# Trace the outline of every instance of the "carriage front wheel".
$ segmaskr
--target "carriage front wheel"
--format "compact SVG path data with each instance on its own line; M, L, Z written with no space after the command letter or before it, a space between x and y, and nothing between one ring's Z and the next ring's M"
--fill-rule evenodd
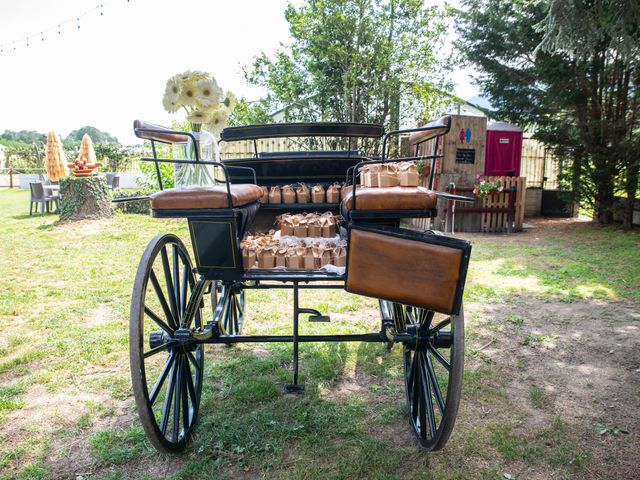
M455 423L461 393L464 356L464 320L462 307L459 315L444 315L428 310L412 307L403 307L405 331L415 340L405 343L403 352L405 387L410 424L420 445L427 451L439 450L446 444Z
M167 452L183 451L196 422L202 387L204 346L183 340L189 336L184 334L190 329L202 327L201 306L187 308L195 283L192 264L185 246L175 235L166 234L155 237L149 244L143 254L137 272L134 284L130 314L130 358L133 389L140 420L149 439L157 449Z

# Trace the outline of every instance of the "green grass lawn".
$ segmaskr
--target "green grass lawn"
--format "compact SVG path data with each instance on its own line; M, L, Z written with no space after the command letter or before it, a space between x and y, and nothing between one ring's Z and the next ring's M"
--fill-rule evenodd
M0 478L230 478L345 479L432 478L436 479L581 477L601 448L592 418L567 418L561 407L562 398L530 380L513 358L485 346L503 342L523 355L536 355L556 340L552 333L537 330L532 304L626 305L635 310L640 302L640 238L638 234L584 224L536 238L536 231L511 236L475 235L467 292L467 365L460 418L445 451L424 455L415 445L406 420L400 346L388 352L379 344L309 344L301 346L301 376L308 389L303 397L284 395L278 386L291 379L291 349L290 345L221 347L206 347L202 404L196 434L186 453L179 456L158 455L146 440L136 416L128 369L128 316L133 278L142 252L153 235L174 232L188 244L187 222L119 214L112 219L58 225L56 215L28 216L28 192L0 190L0 337ZM361 333L379 329L376 301L334 290L303 292L301 304L333 315L331 325L301 324L303 333ZM248 333L289 333L292 297L290 291L248 291L246 326ZM521 398L510 395L513 371L531 385Z

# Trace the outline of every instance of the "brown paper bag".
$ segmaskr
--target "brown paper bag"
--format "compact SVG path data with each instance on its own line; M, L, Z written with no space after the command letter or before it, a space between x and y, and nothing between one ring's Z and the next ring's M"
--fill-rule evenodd
M295 247L297 248L290 247L287 252L286 260L286 264L287 268L292 269L302 269L304 266L304 257L305 247Z
M256 256L256 251L252 249L243 249L242 251L243 269L247 270L255 267L257 257Z
M277 204L281 203L281 191L279 186L272 186L270 190L268 198L268 203L271 204Z
M310 191L308 187L304 184L300 184L296 189L297 204L298 203L310 203Z
M344 247L338 247L333 250L333 265L335 266L342 267L346 267L346 248Z
M322 227L322 237L329 238L333 238L337 234L338 228L337 222L339 217L337 217L330 213L323 215L322 220L323 218Z
M311 197L312 203L324 203L325 201L325 191L323 186L319 184L318 184L313 187L313 188L311 192Z
M398 175L396 170L395 165L389 164L380 164L378 171L378 187L389 187L398 186L399 182Z
M259 200L260 203L267 204L269 203L269 191L267 187L265 186L260 186L260 187L262 191L262 195L260 199Z
M279 217L281 217L280 224L280 228L281 236L290 236L294 235L294 229L292 221L292 215L284 214Z
M276 253L275 262L275 267L286 267L286 255L288 250L286 246L278 248L278 249Z
M308 226L307 237L322 237L322 227L320 223L320 217L316 217L309 220L307 224Z
M274 268L275 264L275 254L272 248L264 248L261 252L258 258L258 264L259 268L264 269L269 269Z
M305 251L303 258L304 260L304 268L306 269L315 270L316 268L316 257L314 256L313 249L308 247Z
M333 184L327 188L326 195L326 199L327 203L339 203L340 201L340 185L338 184Z
M331 249L323 249L320 263L320 267L331 264L332 260Z
M286 204L291 204L296 203L296 193L294 189L291 185L285 185L282 189L282 202Z
M307 237L308 235L308 231L307 220L303 218L303 219L296 218L294 221L293 232L294 230L294 235L298 237Z
M373 165L366 165L363 169L364 173L362 173L362 183L367 187L372 187L374 188L379 186L378 173L380 169L380 164L375 164Z
M405 162L399 165L399 180L400 186L411 187L415 187L419 185L419 175L416 166L413 162Z

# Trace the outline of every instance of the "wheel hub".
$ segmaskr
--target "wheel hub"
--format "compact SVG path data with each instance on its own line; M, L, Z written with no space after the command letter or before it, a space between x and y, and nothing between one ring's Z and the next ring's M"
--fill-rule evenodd
M439 330L435 331L421 331L419 325L407 325L406 332L409 338L405 343L410 350L421 351L426 351L429 347L436 348L450 348L453 343L453 336L451 332Z

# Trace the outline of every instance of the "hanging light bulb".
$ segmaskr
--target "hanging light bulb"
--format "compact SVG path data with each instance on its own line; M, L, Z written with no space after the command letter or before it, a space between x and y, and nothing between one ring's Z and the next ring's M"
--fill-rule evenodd
M80 19L78 16L77 21L77 29L80 29Z
M61 27L62 26L58 25L58 33L60 36L61 32Z
M41 41L44 41L44 36L42 31L41 34Z
M103 4L100 4L99 7L100 11L100 15L103 16Z
M26 40L26 45L28 48L30 44L29 43L29 37L27 37Z

